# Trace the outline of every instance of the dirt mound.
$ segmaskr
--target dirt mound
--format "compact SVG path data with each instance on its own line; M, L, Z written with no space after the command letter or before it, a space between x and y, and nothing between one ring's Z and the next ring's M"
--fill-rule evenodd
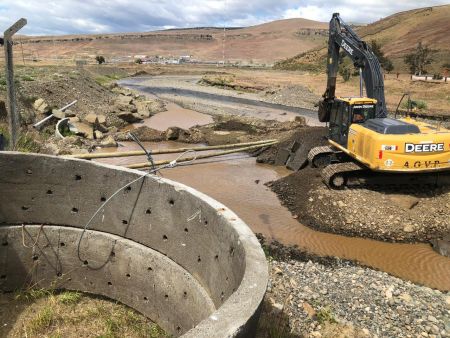
M308 167L269 184L274 192L276 192L283 204L304 224L321 231L357 237L363 237L392 242L428 242L434 239L441 239L450 232L448 221L450 214L450 187L441 188L419 187L401 189L394 187L378 188L377 190L362 188L339 190L333 190L326 187L320 178L320 170Z

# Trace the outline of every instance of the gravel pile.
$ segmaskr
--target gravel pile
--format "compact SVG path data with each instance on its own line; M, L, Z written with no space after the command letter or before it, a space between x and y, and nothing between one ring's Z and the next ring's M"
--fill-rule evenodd
M273 260L271 264L271 277L266 297L271 305L273 313L281 312L289 318L289 326L294 334L314 337L450 337L450 294L417 285L368 268L359 267L352 263L331 259L327 262L303 261L289 260L285 262Z

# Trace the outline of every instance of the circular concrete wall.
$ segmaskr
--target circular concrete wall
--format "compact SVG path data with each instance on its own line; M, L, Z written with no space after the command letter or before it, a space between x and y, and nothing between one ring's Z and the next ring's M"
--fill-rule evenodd
M255 329L268 278L267 264L262 250L252 231L229 209L205 195L178 183L141 172L79 160L28 154L0 152L0 290L9 291L30 285L71 289L100 294L117 300L134 308L159 324L168 332L176 336L193 337L210 337L251 336ZM125 186L92 220L88 230L82 231L93 215L114 192Z

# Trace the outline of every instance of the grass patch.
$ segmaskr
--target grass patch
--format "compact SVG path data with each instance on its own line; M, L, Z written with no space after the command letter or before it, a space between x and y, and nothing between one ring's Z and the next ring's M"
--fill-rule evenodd
M35 141L33 137L30 133L26 132L24 133L19 133L19 136L17 142L16 148L15 150L20 152L31 153L39 153L41 149L41 145ZM9 143L10 137L8 129L5 127L0 126L0 134L3 134L4 138L5 146L7 147Z
M59 302L63 304L70 305L76 304L81 300L82 296L83 295L79 292L73 291L66 291L58 295L57 300Z
M35 81L35 80L32 76L28 75L23 75L21 78L21 80L26 81Z
M316 312L316 316L317 320L320 324L331 323L337 323L337 321L334 316L334 315L330 306L327 306L323 307Z
M422 100L408 100L403 102L402 101L401 107L405 109L422 110L426 110L428 106L426 102Z
M50 306L45 306L41 311L37 313L35 317L31 319L29 324L28 326L30 333L35 334L43 332L50 327L53 321L53 319L54 315L53 310Z
M16 291L15 298L17 300L29 302L35 301L42 298L47 297L52 295L52 291L43 289L37 289L29 288L31 289L19 290L21 291Z

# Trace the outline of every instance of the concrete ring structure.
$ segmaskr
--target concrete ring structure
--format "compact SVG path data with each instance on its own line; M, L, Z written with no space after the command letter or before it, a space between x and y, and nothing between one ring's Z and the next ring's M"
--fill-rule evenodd
M135 309L156 322L165 330L174 336L193 337L248 337L254 334L268 279L268 268L261 246L248 226L226 207L198 191L178 183L142 172L80 160L41 155L0 151L0 291L10 291L31 285L76 290L102 295L119 301ZM100 207L99 212L86 230L85 226ZM120 192L107 201L116 191Z

